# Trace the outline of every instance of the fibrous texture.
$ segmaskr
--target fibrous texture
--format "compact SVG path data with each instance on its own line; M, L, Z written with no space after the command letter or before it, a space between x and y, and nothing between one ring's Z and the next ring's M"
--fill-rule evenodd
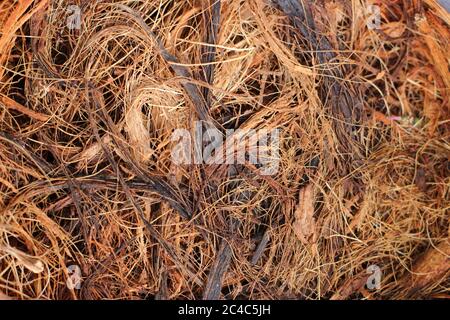
M289 0L71 0L5 0L0 6L0 297L16 299L216 299L392 299L448 297L450 261L449 228L450 187L449 100L450 17L444 6L432 0L329 1ZM216 127L225 137L227 130L277 130L276 171L262 175L259 167L248 163L175 163L173 133L181 129L192 133L198 122ZM379 272L375 288L369 285ZM79 278L73 283L74 272Z

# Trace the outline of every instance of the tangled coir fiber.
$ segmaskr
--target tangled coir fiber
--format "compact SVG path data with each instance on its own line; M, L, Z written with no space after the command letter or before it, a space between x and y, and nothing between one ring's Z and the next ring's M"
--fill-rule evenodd
M295 0L102 0L7 0L0 3L0 297L6 299L422 299L448 297L450 261L449 227L450 185L449 102L450 20L448 12L434 0L325 1ZM279 130L278 170L272 175L263 175L252 164L176 164L171 157L175 129L192 129L197 120L213 124L223 133L230 129ZM369 27L370 8L379 8L379 27ZM380 271L377 288L368 286L372 270ZM80 273L79 287L70 285L74 270Z

